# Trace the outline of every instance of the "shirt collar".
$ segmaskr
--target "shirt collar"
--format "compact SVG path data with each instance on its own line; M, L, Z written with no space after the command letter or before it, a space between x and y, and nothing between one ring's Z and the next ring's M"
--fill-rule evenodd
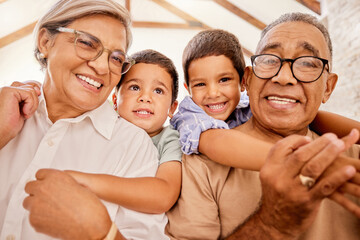
M82 121L87 118L90 119L96 131L100 133L104 137L109 140L111 139L112 133L119 115L112 108L110 103L106 100L101 106L91 111L86 112L78 117L58 120L61 121L65 121L73 123L77 123ZM39 97L39 102L38 111L46 116L47 120L51 125L53 124L49 118L48 119L48 114L46 106L46 102L44 97L43 88L41 88L41 94Z

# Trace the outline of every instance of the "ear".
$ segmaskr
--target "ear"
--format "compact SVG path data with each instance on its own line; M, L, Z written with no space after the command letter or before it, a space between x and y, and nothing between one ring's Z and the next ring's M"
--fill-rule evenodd
M174 113L177 108L178 104L178 102L176 99L172 104L169 110L168 115L171 119L172 118Z
M334 73L330 73L327 79L326 86L326 87L322 101L322 103L326 103L327 101L330 97L336 85L338 79L338 75Z
M40 53L44 54L44 57L47 58L52 42L52 38L51 38L47 29L43 28L39 30L38 37L38 46Z
M241 84L241 91L248 90L250 81L252 76L252 67L248 66L247 68L246 66L244 73Z
M191 96L191 94L188 86L185 81L183 84L185 88L188 92Z

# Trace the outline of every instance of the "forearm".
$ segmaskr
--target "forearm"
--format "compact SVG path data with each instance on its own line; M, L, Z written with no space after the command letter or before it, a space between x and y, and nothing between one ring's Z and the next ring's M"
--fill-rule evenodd
M316 116L312 123L310 124L310 128L316 132L320 135L324 134L328 132L332 132L339 136L339 137L343 137L347 135L352 130L350 129L357 128L360 132L360 122L345 117L340 115L324 111L319 111ZM360 144L360 138L357 143L358 144Z
M166 181L162 179L154 177L129 178L125 178L102 174L88 174L80 173L82 176L80 181L76 178L80 183L92 191L100 198L107 201L115 203L129 209L146 213L163 213L170 209L175 202L177 197L171 198L172 191ZM86 180L84 180L84 176L86 176Z
M250 170L254 170L258 171L264 163L267 155L271 148L272 144L259 140L251 136L235 130L212 129L202 133L200 137L199 150L202 153L206 155L212 160L224 165Z
M279 232L277 229L269 226L264 223L261 218L260 213L256 213L247 220L244 224L239 227L236 231L226 238L226 240L249 240L247 239L258 240L268 239L275 240L290 240L295 239L295 237Z

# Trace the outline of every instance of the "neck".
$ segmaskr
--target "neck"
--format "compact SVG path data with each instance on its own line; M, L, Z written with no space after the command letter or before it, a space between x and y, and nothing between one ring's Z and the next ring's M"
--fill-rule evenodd
M306 136L308 130L307 128L303 128L299 130L294 130L290 131L287 129L272 129L264 126L253 117L251 117L249 121L244 124L239 126L238 129L239 130L245 133L262 140L267 142L276 143L277 141L282 139L290 135L294 134Z
M48 118L54 123L59 120L62 119L69 118L73 118L79 116L85 112L68 105L68 104L64 102L61 98L58 98L59 95L57 90L50 86L44 82L43 89L44 97L46 101L46 106L48 114Z

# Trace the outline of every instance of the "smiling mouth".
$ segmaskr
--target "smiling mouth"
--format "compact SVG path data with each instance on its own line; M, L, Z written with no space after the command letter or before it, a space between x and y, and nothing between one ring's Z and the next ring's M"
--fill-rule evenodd
M82 75L76 74L77 77L86 82L90 85L98 89L101 89L99 88L103 85L102 84L88 77Z
M266 99L275 103L279 104L283 104L296 103L300 101L297 100L288 98L284 98L273 96L270 96L266 97Z
M148 111L142 110L139 111L134 111L138 114L143 115L149 115L154 114Z
M214 112L218 112L222 111L225 107L226 106L226 102L222 102L224 103L210 104L206 105L209 110Z

